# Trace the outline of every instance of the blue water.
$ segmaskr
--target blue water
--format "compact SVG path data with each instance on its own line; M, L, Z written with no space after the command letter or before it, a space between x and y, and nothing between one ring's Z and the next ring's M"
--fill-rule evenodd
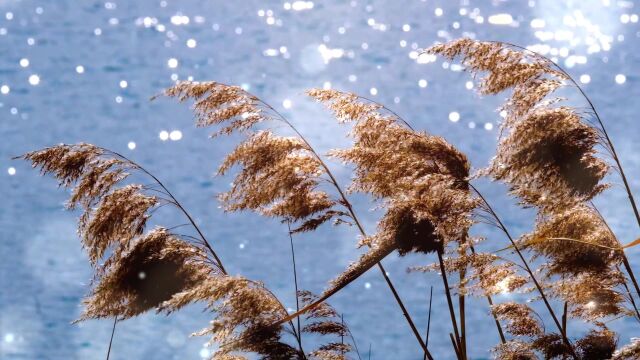
M70 325L78 317L91 273L75 231L75 214L62 211L66 194L50 179L42 179L24 163L11 160L13 156L56 143L91 142L126 154L159 176L198 220L230 271L263 281L290 307L295 307L288 240L285 225L250 214L223 214L213 196L227 188L230 180L212 177L221 157L232 148L234 139L207 139L208 130L195 129L188 107L165 99L153 102L147 100L177 79L214 80L243 85L287 115L320 151L347 145L343 128L335 123L324 109L304 97L305 88L326 86L360 93L388 105L418 128L443 136L469 155L476 169L485 165L494 152L499 116L494 110L502 98L481 98L468 88L471 77L439 59L415 58L415 49L462 36L508 41L533 47L558 59L583 85L605 120L635 191L640 192L638 101L640 87L638 5L631 1L435 1L399 0L288 2L278 1L69 1L0 0L0 252L0 357L4 359L101 359L105 356L112 324L109 320ZM344 315L365 358L371 345L373 359L419 359L420 351L380 275L372 270L332 299L332 304ZM169 317L147 314L118 325L111 359L197 359L207 356L206 339L187 335L207 325L212 316L196 305ZM434 260L423 256L390 257L384 262L420 328L425 330L429 286L434 285L434 309L429 346L437 359L453 359L448 334L451 330L440 281L435 275L407 274L405 268ZM318 292L357 255L355 230L325 226L317 233L295 237L302 287ZM596 201L623 243L637 238L638 231L619 179L611 176L614 187ZM489 348L499 341L483 298L468 302L469 351L474 359L490 358ZM516 235L530 230L534 213L516 208L500 184L479 183ZM352 197L369 233L374 231L377 214L364 196ZM638 325L631 320L616 320L609 325L620 333L621 344L638 335ZM503 248L505 239L490 228L477 226L473 232L487 236L487 248ZM159 218L166 227L185 222L177 213L165 213ZM330 164L345 184L350 174L337 163ZM582 322L573 322L568 332L578 335L586 329ZM628 251L632 264L640 264L638 249Z

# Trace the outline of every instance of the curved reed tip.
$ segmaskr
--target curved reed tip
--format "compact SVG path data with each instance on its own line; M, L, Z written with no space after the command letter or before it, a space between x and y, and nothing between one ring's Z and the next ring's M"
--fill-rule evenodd
M436 45L426 50L428 53L440 55L452 60L460 57L462 62L466 69L474 73L481 73L485 74L478 79L478 87L480 92L484 94L496 94L503 91L532 81L539 80L548 75L561 81L567 79L566 74L556 69L551 61L532 52L522 51L509 44L497 42L484 42L463 38L446 43Z
M68 187L82 176L86 167L103 154L103 150L93 145L84 143L80 143L72 145L62 144L27 153L19 157L31 162L34 168L40 168L43 175L47 174L51 174L59 180L61 186Z
M227 135L237 131L244 131L263 121L272 118L263 112L263 104L258 98L237 86L232 86L212 81L203 82L182 81L165 90L165 95L176 98L181 102L189 100L194 100L193 108L195 113L197 126L203 127L227 124L214 135L225 134Z

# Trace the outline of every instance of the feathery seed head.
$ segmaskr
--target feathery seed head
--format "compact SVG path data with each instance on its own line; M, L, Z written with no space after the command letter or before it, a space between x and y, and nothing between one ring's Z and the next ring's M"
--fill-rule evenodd
M90 296L84 301L86 308L81 319L113 317L128 318L157 307L177 293L193 286L199 281L204 279L211 270L204 262L205 256L201 250L179 239L164 228L156 228L144 236L138 238L127 246L125 250L118 253L114 257L98 276L97 282Z

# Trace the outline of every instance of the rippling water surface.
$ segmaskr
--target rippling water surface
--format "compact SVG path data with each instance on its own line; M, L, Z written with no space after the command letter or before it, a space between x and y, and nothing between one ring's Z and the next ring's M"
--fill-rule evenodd
M245 86L288 116L321 151L348 144L343 131L320 106L306 99L302 91L313 86L355 91L388 105L419 128L443 136L468 154L476 168L484 166L494 153L499 115L494 110L502 98L481 98L473 92L474 81L457 65L417 53L418 49L462 36L507 41L529 47L555 59L583 84L605 120L635 189L640 192L640 164L638 134L640 7L632 1L497 1L379 1L203 1L185 0L141 1L0 0L0 248L0 356L4 359L102 359L105 355L111 329L110 320L70 324L79 314L91 273L75 232L75 215L63 211L64 194L51 179L42 179L25 164L10 160L14 155L57 143L90 142L121 152L138 161L163 180L193 214L214 243L230 271L265 281L291 308L295 306L286 226L248 214L222 214L213 196L227 188L230 179L211 177L223 154L232 148L232 139L209 140L205 129L195 129L188 107L166 100L149 101L150 97L179 79L214 80ZM381 277L373 270L331 300L352 328L364 359L371 345L373 359L421 359L419 350ZM188 334L207 325L211 316L195 306L170 317L148 314L119 324L111 359L198 359L209 355L204 338L188 338ZM434 285L434 308L429 345L437 359L453 359L448 336L450 327L440 280L435 275L407 274L405 269L434 259L391 256L384 261L421 330L426 328L429 285ZM327 226L317 233L296 237L302 287L320 292L328 281L357 256L355 231ZM490 358L488 348L499 341L482 298L468 303L469 352L474 359ZM597 201L623 243L638 237L638 230L618 179L612 177L613 188ZM530 230L534 213L516 208L498 184L479 183L517 234ZM353 197L369 231L375 228L376 215L366 198ZM636 323L619 320L611 323L623 343L638 335ZM479 226L473 231L488 237L487 246L504 247L504 239L491 229ZM159 218L165 226L185 222L178 214L166 213ZM332 162L343 184L349 180L348 172ZM570 324L570 332L577 334L585 330L581 322ZM629 252L632 263L640 264L640 255L634 248ZM501 301L515 295L500 295Z

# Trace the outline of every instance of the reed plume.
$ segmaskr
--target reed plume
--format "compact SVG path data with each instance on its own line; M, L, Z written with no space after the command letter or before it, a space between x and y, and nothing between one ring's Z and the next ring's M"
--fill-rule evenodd
M102 148L89 144L82 143L71 145L62 144L22 155L44 174L52 174L62 187L73 188L67 205L69 209L81 208L82 213L78 221L78 231L95 271L95 275L90 295L84 300L85 309L80 319L112 317L123 319L131 317L156 307L176 293L196 284L209 272L220 272L219 267L211 266L201 245L188 243L165 228L157 228L144 235L144 230L152 211L167 200L151 194L149 187L137 184L121 184L138 166Z
M538 357L536 356L529 343L518 340L510 340L506 342L498 345L492 349L492 354L493 352L495 360L538 360Z
M640 338L632 338L630 343L615 351L610 360L632 360L640 358Z
M193 287L205 279L212 270L206 261L206 255L203 250L187 243L163 228L156 228L147 234L138 238L119 254L111 258L110 264L98 278L88 298L84 300L85 309L79 320L113 317L124 319L132 317L159 306L177 293Z
M511 193L518 197L525 206L534 206L547 213L562 211L568 207L590 200L605 189L606 185L600 183L610 167L601 159L597 157L595 147L599 142L599 135L595 129L583 123L578 115L571 109L566 107L550 108L541 107L532 111L511 127L507 136L500 140L496 156L487 171L494 179L506 182L509 186Z
M618 249L618 241L604 223L596 211L586 205L579 205L563 212L544 217L540 217L533 232L522 237L521 242L530 249L534 250L537 256L544 256L552 260L547 264L546 269L549 275L575 275L585 272L594 273L600 273L621 263L621 253Z
M367 193L377 200L381 200L386 212L378 224L377 234L363 238L360 245L367 245L370 249L333 281L327 293L340 289L395 250L401 255L411 252L426 253L437 252L441 267L443 263L442 256L449 242L466 243L468 229L472 223L471 214L478 204L477 199L472 197L467 183L470 167L467 157L441 138L415 131L403 120L384 107L353 94L332 90L311 89L307 92L309 96L326 105L341 122L348 122L352 124L350 135L354 140L352 148L331 151L332 156L354 166L356 176L349 190ZM442 274L455 336L456 352L461 360L466 358L464 327L461 335L458 329L445 272L443 267ZM461 296L460 301L462 313L464 301Z
M371 252L362 259L366 261L375 252L374 258L380 259L392 251L397 249L401 255L411 252L428 252L442 251L448 241L461 241L472 223L470 213L478 203L470 196L466 181L470 167L467 158L442 138L413 131L400 124L398 118L380 113L381 105L365 102L356 95L332 90L312 89L307 94L329 107L339 120L352 122L353 126L350 135L355 139L352 148L331 151L332 156L355 166L355 179L349 189L370 194L376 199L382 199L386 212L378 226L378 233L365 239L360 243L371 246ZM357 272L361 265L357 262L333 284L340 285L341 278L350 279L350 272Z
M327 180L327 169L314 151L299 133L294 136L279 136L268 130L255 130L256 125L269 121L287 121L268 105L253 95L236 86L231 86L215 82L180 82L165 91L165 96L174 97L181 101L194 100L193 107L198 127L218 126L223 127L216 134L228 134L239 132L246 134L245 138L224 160L217 173L221 175L227 174L234 166L240 167L230 191L219 195L224 207L228 211L251 210L298 224L294 232L314 230L323 223L335 218L339 222L347 222L349 215L344 209L337 209L342 205L319 187L322 182Z
M174 234L166 228L160 226L144 234L147 222L152 212L162 204L172 204L184 210L164 186L158 181L164 191L137 184L119 184L130 175L128 171L141 171L157 179L138 165L118 154L90 144L60 145L28 153L22 156L45 174L51 173L57 178L61 186L74 188L67 206L70 210L80 206L83 212L78 222L78 230L95 270L91 291L84 301L84 311L78 321L110 317L123 320L153 309L168 314L194 302L205 302L208 309L214 312L215 318L209 327L195 334L212 336L211 341L226 345L212 355L212 359L246 359L245 354L254 353L268 359L304 359L308 356L317 359L344 359L351 350L349 345L329 341L308 355L284 341L285 327L271 327L272 323L287 315L287 311L275 296L260 283L240 277L228 276L219 262L210 260L205 238L185 237ZM348 329L344 324L334 321L337 314L329 305L324 304L308 316L313 322L302 328L303 332L342 336ZM228 164L245 161L240 157L229 160ZM304 292L302 299L312 299L313 295ZM292 325L290 332L297 337L295 329ZM166 195L169 199L151 193Z
M520 199L522 205L538 208L539 215L535 231L521 238L521 243L534 253L534 257L542 257L548 260L543 268L553 295L562 299L570 306L572 315L595 323L601 317L629 313L621 306L624 298L617 288L626 286L624 277L617 268L622 261L633 280L633 274L617 240L597 211L586 204L608 186L602 182L610 167L598 154L598 145L610 152L620 167L612 145L592 104L578 85L563 69L545 57L510 44L462 39L435 46L426 51L452 59L461 58L464 67L476 76L481 76L479 90L483 94L495 94L510 90L511 94L501 109L505 113L497 154L488 168L478 173L506 183L511 193ZM600 128L593 127L583 113L569 107L556 105L564 99L550 98L551 94L568 82L575 85L591 106ZM561 341L555 351L553 347L545 348L540 344L553 343L548 339L535 341L540 351L546 354L565 351L568 355L586 357L571 350L564 330L560 329L563 335L557 335ZM579 352L580 347L586 340L577 344Z
M246 137L225 160L218 173L224 174L236 164L240 167L231 190L220 197L227 210L232 211L248 209L270 216L276 216L289 223L298 222L292 232L311 231L333 218L335 223L355 223L362 235L366 236L344 192L320 156L293 125L272 107L258 98L237 87L213 82L198 83L181 82L165 91L165 95L177 98L181 101L193 100L197 126L219 125L224 127L217 134L245 133ZM377 264L422 347L428 353L423 341L397 292L379 261L385 256L376 256L371 264L339 287L334 287L325 292L321 298L293 315L297 316L316 306L370 268ZM254 130L257 125L270 120L284 123L294 133L295 137L285 137L273 134L268 130ZM328 183L336 192L332 196L318 187L323 183ZM291 321L292 315L279 322Z
M507 325L506 330L516 336L522 336L535 337L542 334L543 330L538 320L533 317L533 311L526 305L513 302L506 302L493 306L492 311L500 320L507 320Z

